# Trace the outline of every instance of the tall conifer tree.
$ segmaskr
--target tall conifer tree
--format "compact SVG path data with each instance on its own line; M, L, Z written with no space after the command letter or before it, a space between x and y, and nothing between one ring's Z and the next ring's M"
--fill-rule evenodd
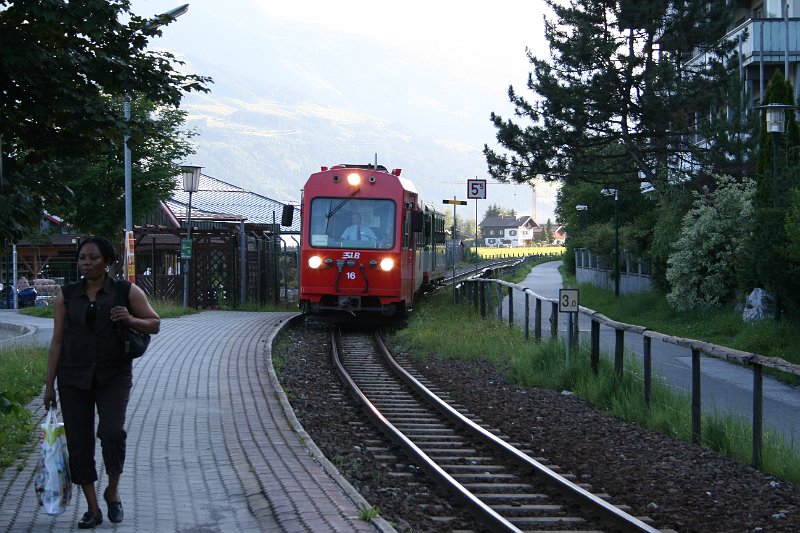
M708 143L697 143L701 125L714 112L727 104L721 98L735 69L725 63L733 44L722 41L730 20L730 4L724 0L658 0L643 2L632 0L572 0L567 4L546 0L556 17L545 21L550 57L542 57L544 51L531 50L528 55L533 67L527 87L536 95L530 101L510 86L508 95L515 108L516 119L506 119L496 114L491 114L501 151L485 146L484 151L492 177L524 183L538 177L552 181L570 179L604 184L623 181L647 181L658 187L679 176L693 178L707 169ZM708 54L704 66L688 63L700 53Z

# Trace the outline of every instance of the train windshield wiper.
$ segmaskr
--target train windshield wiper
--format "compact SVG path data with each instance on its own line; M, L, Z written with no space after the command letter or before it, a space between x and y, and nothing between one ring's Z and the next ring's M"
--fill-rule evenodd
M346 198L339 203L339 204L332 208L331 209L325 216L329 219L345 206L352 198Z

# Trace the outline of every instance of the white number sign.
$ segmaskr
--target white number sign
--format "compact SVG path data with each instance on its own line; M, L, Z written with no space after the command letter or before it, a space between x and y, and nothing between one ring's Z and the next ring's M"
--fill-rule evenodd
M578 312L579 308L579 293L578 289L559 289L559 312L570 313Z
M470 179L467 183L468 188L467 195L468 199L486 199L486 179Z

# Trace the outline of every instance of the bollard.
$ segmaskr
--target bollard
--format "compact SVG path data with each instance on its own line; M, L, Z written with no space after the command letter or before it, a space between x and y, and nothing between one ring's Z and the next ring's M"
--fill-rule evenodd
M591 324L591 351L590 358L592 371L596 376L599 371L600 347L600 323L592 317Z
M760 469L762 464L762 446L763 394L762 365L756 363L753 366L753 405L752 428L753 439L752 460L752 466L757 469Z
M624 369L624 330L620 329L615 329L615 351L614 370L615 374L618 379L622 377Z
M503 286L496 282L497 296L497 320L501 322L503 321Z
M508 288L509 308L509 327L513 327L514 312L513 299L513 288L509 286Z
M481 282L478 282L479 295L480 305L480 310L481 318L486 319L486 298L485 283Z
M651 349L652 339L645 335L643 338L643 343L644 387L644 402L649 409L652 395L652 358Z
M700 351L692 348L692 393L691 404L692 426L692 443L699 444L701 437L701 384Z
M530 314L529 299L530 295L526 290L525 295L525 339L529 341L530 319Z

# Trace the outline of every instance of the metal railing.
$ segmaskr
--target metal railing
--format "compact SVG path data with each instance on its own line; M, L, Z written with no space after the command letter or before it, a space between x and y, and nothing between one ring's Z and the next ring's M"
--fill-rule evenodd
M762 464L763 425L763 368L771 368L796 376L800 376L800 366L781 359L738 350L698 340L667 335L641 326L615 321L587 307L579 306L579 314L588 318L591 322L589 349L591 369L596 375L599 371L600 349L600 325L612 328L615 333L613 360L614 375L620 378L624 372L625 342L625 333L642 335L643 347L643 394L645 403L649 406L652 398L652 341L657 340L691 350L691 434L693 443L699 443L701 436L701 354L742 366L751 368L753 380L752 409L752 465L759 469ZM533 335L536 340L541 340L543 335L543 307L550 305L549 335L553 338L558 338L558 326L559 306L557 300L544 297L525 287L498 279L471 278L461 283L459 289L460 301L470 303L478 309L482 318L488 318L495 309L498 321L504 321L503 310L507 307L509 327L515 325L514 306L515 297L524 298L524 314L523 327L526 340L531 336L531 301L533 301ZM574 320L572 338L578 339L578 320ZM508 297L508 305L503 304L504 297Z

